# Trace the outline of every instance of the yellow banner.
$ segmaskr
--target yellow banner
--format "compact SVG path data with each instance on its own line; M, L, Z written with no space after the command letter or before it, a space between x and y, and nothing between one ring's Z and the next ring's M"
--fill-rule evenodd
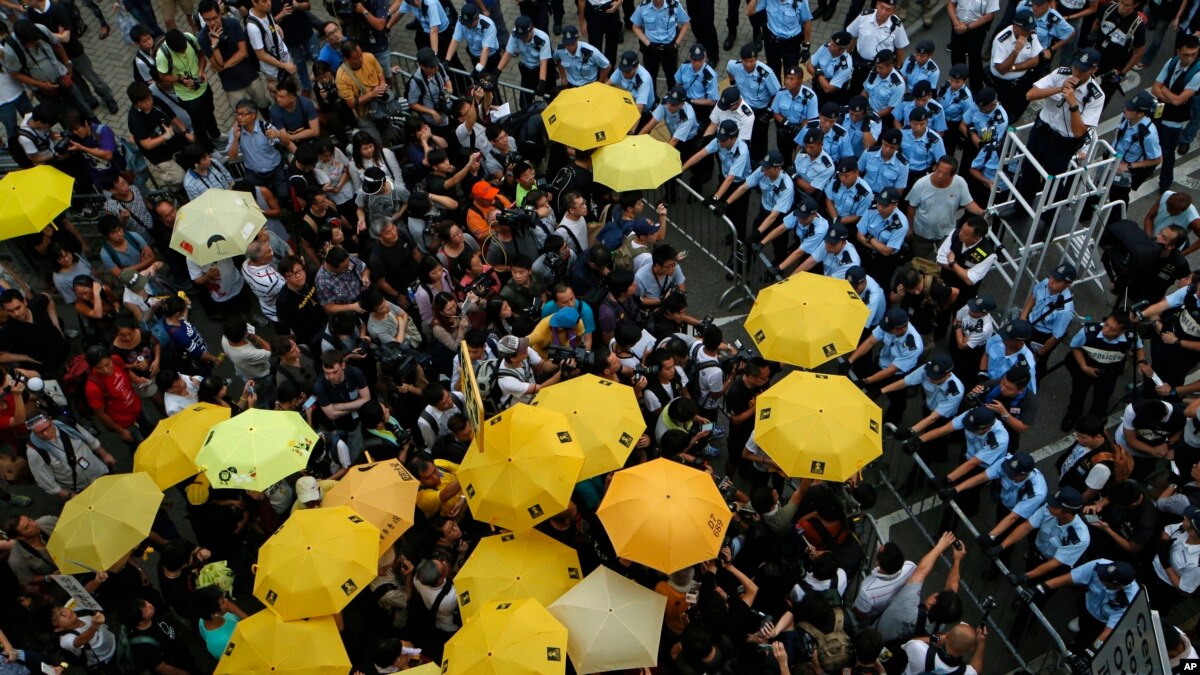
M476 380L473 363L470 357L467 344L464 339L460 345L460 368L461 372L460 385L465 398L466 413L474 432L475 438L479 448L484 448L483 444L485 412L484 403Z

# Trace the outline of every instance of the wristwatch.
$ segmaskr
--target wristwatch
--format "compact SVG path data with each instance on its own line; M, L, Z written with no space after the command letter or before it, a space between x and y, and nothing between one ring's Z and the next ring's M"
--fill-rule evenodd
M1081 108L1077 105L1070 105L1068 108L1070 112L1078 112Z
M1006 413L1000 417L1001 421L1005 421L1011 416L1007 413Z

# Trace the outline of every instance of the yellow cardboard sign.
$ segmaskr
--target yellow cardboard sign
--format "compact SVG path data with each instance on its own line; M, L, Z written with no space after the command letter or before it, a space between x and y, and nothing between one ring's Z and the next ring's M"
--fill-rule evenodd
M464 339L460 345L460 386L465 398L466 415L473 429L477 446L482 449L483 445L485 411L484 404L476 379L473 364L470 357L467 344Z

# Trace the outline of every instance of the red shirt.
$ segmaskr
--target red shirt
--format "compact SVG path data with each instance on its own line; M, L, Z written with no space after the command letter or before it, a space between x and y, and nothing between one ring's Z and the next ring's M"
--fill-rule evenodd
M142 405L140 397L135 392L124 363L118 356L112 356L114 370L111 375L103 376L93 370L90 374L85 385L85 393L89 406L96 410L104 410L119 428L129 428L135 423L141 413Z

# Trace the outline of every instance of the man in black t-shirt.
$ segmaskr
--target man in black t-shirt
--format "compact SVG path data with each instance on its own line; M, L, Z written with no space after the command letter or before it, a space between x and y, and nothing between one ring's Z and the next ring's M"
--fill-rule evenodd
M766 389L770 380L771 374L768 362L760 357L755 357L743 362L724 396L725 409L730 418L729 433L727 442L728 456L727 475L733 476L736 472L743 449L755 426L756 397Z
M166 103L154 96L146 84L137 82L128 85L127 94L133 105L128 114L128 128L149 166L150 173L160 188L171 190L181 188L184 172L175 158L187 144L195 142L195 138L180 119L176 117Z
M121 623L128 628L130 644L134 660L137 667L148 672L200 672L180 632L164 617L160 617L154 604L144 599L138 598L127 602L121 612ZM167 666L176 670L168 670L162 666Z
M408 286L417 279L419 258L416 244L410 237L407 231L401 232L393 222L389 222L381 228L377 242L371 249L368 264L372 278L388 300L397 304L406 310L410 308L407 292Z
M347 434L347 442L355 456L362 451L364 440L362 436L358 410L371 399L371 390L364 374L357 367L345 365L345 354L337 350L332 350L321 355L322 373L314 384L314 393L317 398L317 404L334 428Z
M27 299L16 289L9 289L0 294L0 306L9 316L0 331L0 352L7 352L9 357L24 356L31 360L17 363L22 366L35 368L47 377L54 377L65 365L69 345L54 311L54 303L47 294L39 293Z
M300 259L293 256L287 256L281 262L278 269L285 281L285 285L276 299L276 308L280 328L289 328L299 344L312 346L315 338L323 332L327 318L321 306L318 302L314 285L308 281L306 269Z
M1185 247L1188 238L1186 230L1176 225L1168 225L1155 236L1155 242L1161 246L1159 257L1152 263L1141 268L1130 274L1128 279L1118 281L1118 287L1114 289L1117 296L1123 298L1126 287L1128 291L1128 302L1132 304L1144 300L1153 303L1159 301L1172 285L1188 276L1191 272L1189 263L1181 251ZM1119 286L1123 282L1125 287Z

